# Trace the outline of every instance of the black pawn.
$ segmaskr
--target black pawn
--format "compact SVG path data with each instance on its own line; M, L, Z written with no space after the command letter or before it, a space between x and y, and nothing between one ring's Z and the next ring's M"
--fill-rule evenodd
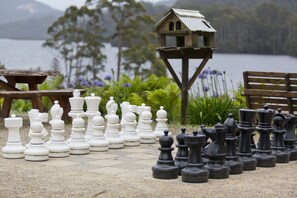
M274 128L273 132L274 136L271 148L272 150L272 152L276 157L277 158L276 163L287 163L289 162L290 154L286 149L285 145L284 144L284 139L285 131L284 127L286 119L284 115L281 113L281 109L278 109L278 113L274 115L273 120Z
M274 167L276 162L276 158L275 155L273 155L271 150L270 135L273 130L272 125L271 125L274 114L274 110L270 109L269 110L267 105L265 105L263 109L257 111L258 115L258 119L259 121L258 125L256 129L259 133L258 148L255 153L254 156L256 158L258 167Z
M189 146L185 145L185 139L187 134L185 133L187 129L183 128L181 130L181 133L176 136L176 139L178 143L176 146L178 148L175 159L175 163L179 168L179 175L181 174L180 172L187 164L189 151L188 153L188 147Z
M290 152L290 161L297 160L297 149L295 145L296 141L296 139L295 130L297 121L297 117L293 115L287 115L286 118L286 122L285 127L286 133L284 138L284 142L288 152Z
M241 174L243 171L243 164L240 160L239 162L239 157L237 156L236 147L238 141L238 137L236 137L237 124L233 117L234 116L230 113L224 123L224 126L227 127L226 147L226 156L225 160L227 165L229 165L230 169L230 174Z
M172 155L172 150L174 150L175 149L171 147L173 143L173 138L170 136L168 136L169 131L165 130L167 131L164 131L164 136L159 137L159 142L161 146L161 147L157 148L161 151L159 158L156 165L152 167L153 175L154 178L163 179L176 179L178 176L179 167L175 165Z
M184 169L181 170L182 180L183 182L196 183L203 183L208 181L209 173L209 172L204 166L201 155L201 149L204 144L206 139L205 135L200 134L199 136L197 131L195 131L192 136L188 135L187 135L185 139L185 143L189 148L189 155L187 165Z
M239 109L240 122L239 123L238 127L240 134L239 142L238 151L239 160L244 163L243 170L246 171L251 171L256 169L256 165L257 161L256 160L253 156L253 154L251 151L251 134L255 131L254 129L253 122L255 121L256 117L256 111L251 109Z
M209 178L216 179L224 179L229 177L230 167L225 163L226 151L225 138L226 140L226 127L220 123L215 125L216 140L208 145L207 150L203 153L208 157L209 161L207 163L205 167L209 170Z

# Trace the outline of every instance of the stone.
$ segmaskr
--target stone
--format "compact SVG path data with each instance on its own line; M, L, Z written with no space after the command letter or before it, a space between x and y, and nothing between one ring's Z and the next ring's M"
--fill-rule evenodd
M156 117L157 115L156 121L157 123L155 128L154 133L158 137L162 136L165 130L168 130L167 121L168 121L167 116L167 112L165 111L163 106L162 105L158 111L157 110ZM170 131L169 134L170 135L171 135Z
M50 121L51 126L52 126L50 142L49 140L46 146L49 151L49 157L59 158L68 157L69 155L70 148L66 143L64 135L65 134L64 125L64 121L62 120L57 119L56 121L55 119Z
M188 160L189 151L188 153L188 147L185 143L185 139L187 135L185 132L186 132L186 128L182 128L180 133L176 136L176 139L178 143L176 146L178 149L175 158L175 163L179 168L179 175L181 174L181 170L186 167Z
M225 163L226 151L226 146L225 142L227 129L223 124L219 123L214 126L215 128L215 132L217 135L216 141L213 142L208 145L206 150L204 150L204 154L208 157L209 160L205 166L209 171L209 178L216 179L224 179L229 177L230 167Z
M273 117L275 113L273 109L268 109L268 108L267 104L266 106L265 104L264 109L257 110L258 118L258 125L256 129L259 133L258 148L255 153L254 156L256 158L257 162L257 167L274 167L276 162L276 156L272 154L270 142L270 135L273 130L272 125L271 125Z
M84 116L84 112L83 108L84 102L84 98L80 96L80 91L76 89L73 92L73 97L69 98L70 106L70 112L68 114L72 119L72 120L76 118L79 114L81 117Z
M290 154L287 150L284 143L284 136L286 131L285 131L284 127L286 120L285 116L281 113L281 109L278 109L278 113L275 114L273 118L273 122L274 126L273 134L274 136L271 148L272 149L272 153L276 156L276 163L288 163L290 158Z
M185 138L185 143L189 148L189 154L187 163L186 167L181 170L182 180L183 182L196 183L203 183L208 182L209 174L209 170L204 167L204 162L203 164L201 153L201 149L205 143L206 139L205 135L201 134L198 135L198 133L196 130L194 133L193 131L193 135L187 135Z
M288 152L290 153L290 159L288 160L292 161L297 160L297 149L295 145L297 138L296 140L295 130L297 121L297 117L291 114L287 115L286 118L285 131L286 131L284 139L284 143Z
M105 137L106 139L109 143L109 147L110 149L114 149L123 148L124 146L124 138L120 136L119 131L119 119L118 115L114 114L116 113L112 111L107 117L107 125L105 133Z
M93 119L92 124L93 122L93 131L91 136L88 142L90 145L90 151L100 152L103 151L108 151L109 149L109 142L105 139L104 134L104 128L105 130L104 123L104 118L100 115L96 115Z
M89 143L87 141L84 136L85 136L86 129L84 128L85 122L80 116L80 114L77 114L77 117L73 119L72 124L71 134L70 136L71 138L67 141L70 148L70 154L79 155L87 154L91 151L89 151L90 147Z
M137 123L136 120L136 116L132 111L130 108L127 113L126 112L124 120L125 122L124 126L125 124L124 130L122 134L123 139L124 137L125 143L124 141L124 146L139 146L140 144L140 138L138 135L136 131L136 127Z
M239 157L239 160L244 163L243 170L246 171L251 171L256 170L256 167L257 161L255 157L253 157L253 154L251 150L251 134L253 134L255 130L254 127L254 123L256 119L256 111L251 109L239 109L239 115L240 119L239 123L238 128L240 134L239 141L238 149L237 153Z
M160 153L159 158L156 165L152 167L153 175L154 178L161 179L174 179L178 178L178 172L179 168L175 164L172 155L172 151L175 149L171 147L173 143L173 139L172 137L168 135L169 131L164 131L164 136L159 137L160 148L159 146Z
M156 134L153 133L153 129L151 125L152 123L152 114L147 108L146 110L142 112L141 117L141 127L138 134L140 137L141 138L140 143L147 144L151 144L156 143L156 138L157 138Z
M85 101L87 106L87 110L86 110L85 114L87 117L87 127L85 135L85 137L88 141L92 135L93 131L93 118L98 115L102 115L101 114L98 109L99 109L99 105L101 100L101 97L97 96L93 93L90 94L92 95L85 97Z
M29 137L30 139L30 141L26 148L24 152L25 156L25 160L32 161L44 161L48 160L49 156L49 151L46 147L42 138L43 136L42 132L43 128L44 128L42 123L38 121L35 121L30 124L31 133Z
M24 152L25 148L22 143L20 137L20 129L23 125L23 119L20 117L16 117L15 113L10 116L12 117L6 118L4 120L4 125L8 130L8 139L6 145L2 148L2 152L3 158L12 159L23 158L25 157Z
M226 156L225 161L228 166L229 164L230 169L230 173L228 174L241 174L243 171L243 162L239 161L239 158L236 151L236 146L238 141L238 137L236 137L237 124L234 118L232 113L228 114L228 118L225 120L224 125L227 129L226 144Z

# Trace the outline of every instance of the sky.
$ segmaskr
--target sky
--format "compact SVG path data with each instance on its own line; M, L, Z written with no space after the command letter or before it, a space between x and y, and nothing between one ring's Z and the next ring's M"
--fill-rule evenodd
M53 8L64 11L68 7L72 5L81 6L85 3L85 0L37 0L35 1L41 2L50 6ZM161 0L145 0L145 1L153 3L160 1Z

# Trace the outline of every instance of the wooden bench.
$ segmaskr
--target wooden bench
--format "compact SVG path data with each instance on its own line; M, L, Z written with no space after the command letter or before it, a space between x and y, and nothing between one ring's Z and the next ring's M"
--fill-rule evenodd
M246 104L249 109L254 109L263 108L263 104L268 104L269 108L276 109L280 108L288 113L297 115L297 73L290 73L268 72L264 72L246 71L243 72L244 86L244 94L246 97Z
M63 114L62 119L66 120L70 120L68 114L70 110L70 107L69 98L73 96L73 89L60 89L58 90L40 90L18 91L11 91L1 90L0 93L0 97L2 97L9 101L6 105L2 107L2 110L0 116L3 118L8 117L10 112L12 101L14 99L27 99L32 101L32 107L40 110L40 112L43 112L43 107L41 103L41 100L36 100L36 98L47 97L53 102L58 99L60 105L64 110ZM81 94L85 94L86 90L80 90Z

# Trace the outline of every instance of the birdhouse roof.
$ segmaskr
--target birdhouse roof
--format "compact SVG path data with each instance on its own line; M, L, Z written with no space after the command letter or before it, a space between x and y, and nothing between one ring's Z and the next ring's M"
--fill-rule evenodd
M167 12L161 20L153 27L153 31L156 31L159 26L163 23L170 14L175 14L179 19L189 30L194 32L198 31L207 32L216 32L216 30L211 26L209 22L205 20L205 18L199 11L195 10L189 10L172 8L169 12Z

